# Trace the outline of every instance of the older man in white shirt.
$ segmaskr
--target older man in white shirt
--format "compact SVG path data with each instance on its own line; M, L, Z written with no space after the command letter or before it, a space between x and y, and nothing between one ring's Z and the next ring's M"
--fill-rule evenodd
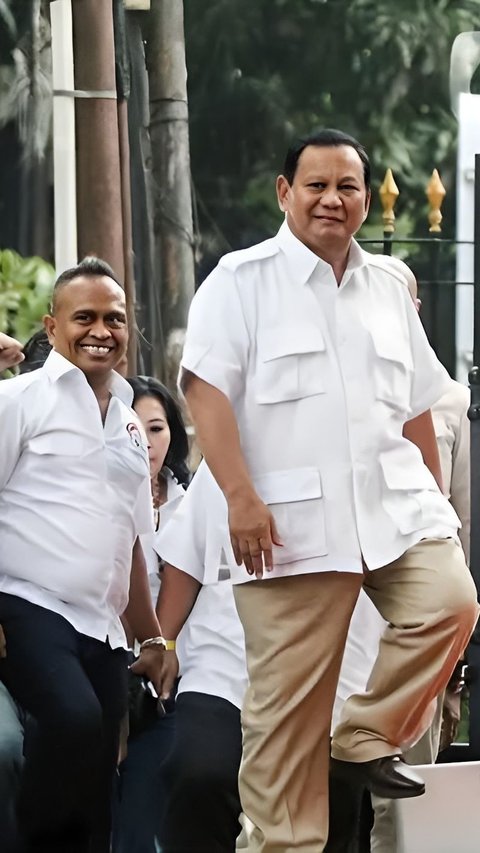
M120 721L126 712L127 682L126 640L119 616L125 611L134 634L143 645L136 671L160 682L164 643L150 600L145 562L137 536L151 529L152 521L148 453L142 427L131 408L132 388L113 370L125 355L128 337L124 293L107 264L96 259L88 259L60 276L54 288L52 315L44 319L53 350L42 369L0 383L0 431L3 439L0 460L0 620L6 637L6 657L0 661L0 677L14 698L30 713L34 724L26 733L24 773L18 803L19 826L26 851L104 853L110 849L110 789L117 758Z
M245 631L250 685L243 710L244 752L239 784L243 809L254 825L249 850L264 853L298 850L317 853L324 848L328 825L327 786L330 718L349 619L362 584L388 624L367 695L350 697L333 737L332 750L337 772L386 796L416 796L425 790L422 781L400 758L401 746L416 738L430 700L443 689L477 619L476 592L457 539L458 518L437 486L441 474L429 407L443 394L450 380L429 346L402 277L362 250L352 238L367 215L370 197L368 157L359 142L338 131L323 131L291 147L277 185L278 200L287 217L276 238L224 257L192 302L183 361L182 383L207 463L227 499L232 542L239 567L234 573L236 603Z

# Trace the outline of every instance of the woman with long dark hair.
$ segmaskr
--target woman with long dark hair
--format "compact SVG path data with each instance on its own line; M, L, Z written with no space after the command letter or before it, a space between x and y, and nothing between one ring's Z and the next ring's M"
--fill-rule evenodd
M190 478L187 462L188 450L188 439L179 405L167 388L154 377L137 376L128 380L134 391L133 406L143 425L147 437L152 489L152 509L154 520L154 533L140 536L146 561L152 601L156 605L161 583L161 572L155 542L159 529L178 507ZM165 716L154 719L141 731L131 731L128 743L128 753L119 770L119 793L115 817L113 847L114 853L154 853L157 849L165 794L161 771L163 761L171 746L174 728L173 703L170 703Z

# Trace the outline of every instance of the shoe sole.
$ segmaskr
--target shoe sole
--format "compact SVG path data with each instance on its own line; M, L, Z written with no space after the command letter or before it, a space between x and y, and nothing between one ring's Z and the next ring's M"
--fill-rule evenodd
M355 771L353 763L348 762L343 762L333 759L330 766L330 772L337 778L351 785L360 785L368 790L374 795L388 799L403 799L419 797L425 794L425 785L414 787L407 787L403 788L394 786L390 787L375 784L363 770L359 769ZM349 765L342 767L344 763Z
M365 787L373 794L379 797L390 799L403 799L419 797L425 794L425 786L416 789L408 788L402 790L397 788L393 789L389 789L364 782Z

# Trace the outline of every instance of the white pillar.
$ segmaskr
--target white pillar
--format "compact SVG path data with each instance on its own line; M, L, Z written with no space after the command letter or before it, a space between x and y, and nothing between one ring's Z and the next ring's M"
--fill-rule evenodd
M54 215L55 237L55 263L57 274L77 263L76 165L75 158L75 109L72 17L71 0L54 0L50 5L52 44L53 100L53 143L54 165Z
M457 221L457 230L456 235L458 241L472 241L472 245L464 245L460 243L457 247L457 259L456 278L457 282L473 282L474 264L473 260L474 218L474 190L475 154L480 152L480 95L462 92L459 96L458 109L457 199L456 215ZM467 382L468 373L473 361L473 284L459 284L456 288L456 314L457 380Z

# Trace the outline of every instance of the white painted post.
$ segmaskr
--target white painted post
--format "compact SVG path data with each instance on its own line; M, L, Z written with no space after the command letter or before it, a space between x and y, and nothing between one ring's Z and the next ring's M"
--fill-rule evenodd
M456 282L464 282L456 286L456 378L460 381L467 383L468 372L473 364L473 310L474 300L473 285L474 275L473 260L474 254L473 245L464 245L461 241L474 241L474 188L475 154L480 152L480 96L471 94L470 89L471 80L480 61L480 32L461 32L455 39L451 50L450 67L450 93L452 110L458 121L456 233L457 249Z
M50 5L52 44L53 98L53 141L54 163L54 216L55 238L55 265L58 274L67 268L75 265L78 261L77 248L76 173L75 148L75 114L73 40L71 0L54 0Z
M459 243L457 247L457 255L456 278L457 282L471 282L471 284L456 284L456 345L457 349L456 370L457 380L467 383L468 372L473 362L473 307L474 295L473 291L474 269L473 265L474 211L474 190L475 156L480 150L480 95L462 92L459 96L458 110L457 195L456 218L457 222L456 235L458 241L472 241L471 245Z

